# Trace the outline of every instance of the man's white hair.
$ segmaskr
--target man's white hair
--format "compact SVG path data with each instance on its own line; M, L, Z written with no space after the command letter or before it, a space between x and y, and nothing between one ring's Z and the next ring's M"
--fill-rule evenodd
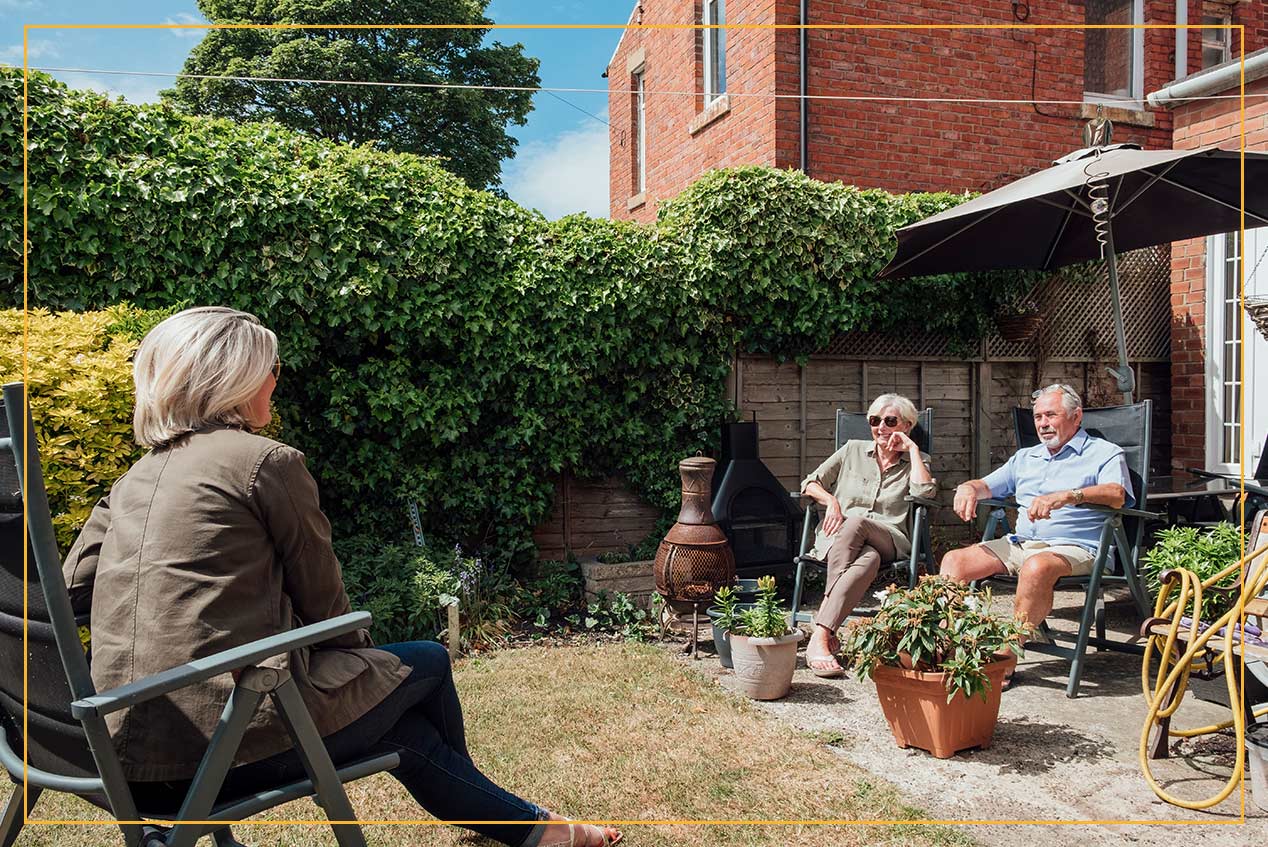
M133 372L135 387L134 432L137 442L146 447L159 447L210 424L247 426L247 406L265 381L277 359L277 336L250 314L223 307L196 307L177 313L160 322L146 334L135 354Z
M1082 401L1077 391L1067 384L1055 383L1036 390L1032 395L1032 403L1049 394L1059 394L1067 416L1082 408Z

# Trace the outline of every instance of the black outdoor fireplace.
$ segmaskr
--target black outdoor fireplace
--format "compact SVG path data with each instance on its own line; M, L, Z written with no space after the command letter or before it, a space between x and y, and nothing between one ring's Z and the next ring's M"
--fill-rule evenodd
M758 425L755 421L725 424L722 429L722 452L713 477L713 515L727 537L735 557L737 575L763 575L781 567L791 567L798 552L802 514L788 491L761 461L758 452Z

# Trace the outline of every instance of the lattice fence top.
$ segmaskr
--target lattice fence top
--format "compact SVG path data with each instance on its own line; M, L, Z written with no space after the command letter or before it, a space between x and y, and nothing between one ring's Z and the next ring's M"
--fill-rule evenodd
M987 339L987 354L989 359L1057 359L1087 361L1109 361L1116 358L1112 311L1108 293L1108 271L1103 262L1095 275L1086 281L1068 281L1057 272L1035 292L1045 316L1044 327L1031 342L1009 342L994 334ZM1119 255L1118 262L1128 353L1131 360L1167 360L1170 354L1170 246L1155 246ZM840 333L819 354L866 358L954 358L944 337L919 334L901 336L874 332ZM918 277L899 284L919 286Z

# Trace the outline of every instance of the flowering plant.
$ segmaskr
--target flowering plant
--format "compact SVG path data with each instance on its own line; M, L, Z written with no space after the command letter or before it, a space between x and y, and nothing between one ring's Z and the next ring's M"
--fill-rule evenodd
M899 589L893 585L881 596L882 605L874 617L851 621L841 650L846 664L858 670L858 675L870 677L877 664L944 673L949 702L959 690L967 697L979 694L985 699L989 682L983 668L1006 650L1021 657L1026 625L1010 617L992 614L989 588L979 593L963 584L940 576L926 576L912 589Z

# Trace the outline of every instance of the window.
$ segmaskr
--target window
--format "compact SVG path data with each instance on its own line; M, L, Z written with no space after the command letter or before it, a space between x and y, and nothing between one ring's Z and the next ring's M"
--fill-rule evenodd
M1144 29L1085 29L1084 72L1085 100L1093 102L1118 101L1122 100L1140 102L1143 98L1143 73ZM1085 0L1085 22L1088 26L1105 25L1139 25L1144 23L1143 0Z
M1232 58L1231 51L1231 15L1204 15L1201 22L1205 26L1218 26L1218 29L1200 29L1202 42L1202 69L1208 68L1228 61Z
M646 181L645 163L646 159L646 122L645 103L644 70L640 69L632 74L634 133L635 141L633 151L634 155L633 170L633 188L636 195L644 192Z
M704 86L705 106L726 92L726 66L725 62L726 30L721 28L703 30ZM721 27L725 22L725 0L703 0L703 25Z

